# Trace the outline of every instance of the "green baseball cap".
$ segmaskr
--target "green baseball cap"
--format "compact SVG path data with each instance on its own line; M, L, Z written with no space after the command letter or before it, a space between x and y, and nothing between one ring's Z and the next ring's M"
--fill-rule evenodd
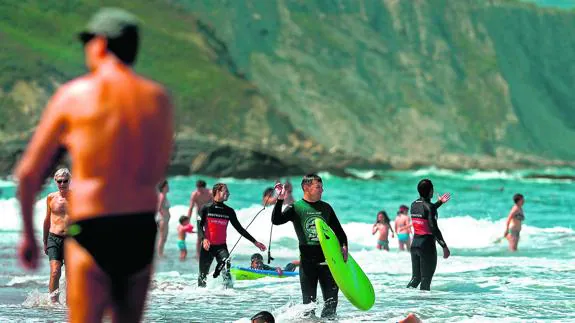
M136 16L125 10L118 8L102 8L92 16L83 31L78 34L79 39L85 42L97 35L103 36L109 39L117 38L120 37L129 31L135 31L137 34L139 27L139 20Z

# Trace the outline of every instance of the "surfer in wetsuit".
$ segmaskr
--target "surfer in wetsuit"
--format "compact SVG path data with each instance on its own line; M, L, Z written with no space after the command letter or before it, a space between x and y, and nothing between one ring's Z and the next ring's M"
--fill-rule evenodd
M423 179L419 183L417 187L420 197L411 204L411 218L414 231L414 235L410 251L412 263L412 278L407 287L416 288L421 283L420 290L430 290L430 284L436 268L437 262L437 253L435 245L436 240L443 249L443 256L446 260L450 255L450 252L437 225L437 208L451 199L449 193L442 195L436 203L430 203L434 192L432 182L428 179Z
M226 242L227 232L227 227L230 222L237 231L245 238L251 242L262 251L266 250L266 246L255 240L241 225L237 218L235 211L224 203L228 199L230 194L226 185L222 183L218 183L214 185L212 192L214 201L203 206L200 212L201 219L197 235L201 235L202 247L200 253L198 287L205 287L207 274L215 256L219 268L224 266L223 262L227 260L229 256ZM227 283L231 282L231 277L228 269L224 271L224 279Z
M327 265L324 264L325 258L318 239L315 224L315 218L321 218L329 225L336 235L341 245L344 261L347 261L347 237L332 207L327 203L321 200L323 189L322 179L317 174L309 174L303 177L301 184L304 194L304 198L289 206L282 212L282 205L289 192L279 183L280 192L272 214L272 223L277 226L292 221L299 242L300 258L300 283L302 292L303 304L308 304L316 301L318 281L321 288L325 305L321 314L322 318L335 316L338 300L338 293L339 289ZM313 315L315 311L311 311L308 315Z
M515 194L513 197L514 203L515 203L510 212L506 224L506 229L504 235L504 237L508 239L509 243L509 250L513 251L517 251L518 244L520 233L522 227L522 223L525 218L522 207L525 201L523 194Z

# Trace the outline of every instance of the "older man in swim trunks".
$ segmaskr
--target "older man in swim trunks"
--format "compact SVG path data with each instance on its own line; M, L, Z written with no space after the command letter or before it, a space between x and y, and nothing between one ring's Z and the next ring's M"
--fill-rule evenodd
M68 206L69 188L71 176L70 171L66 168L57 170L54 176L54 180L59 190L49 194L46 199L46 215L44 220L43 233L43 242L45 254L49 257L50 267L50 272L49 291L52 302L59 302L59 282L61 275L61 270L64 259L64 244L68 223Z
M33 224L33 208L36 194L40 191L45 174L62 148L68 151L74 170L73 177L74 189L70 191L68 212L71 223L67 230L68 238L65 243L65 260L68 277L67 291L69 310L68 322L101 322L106 311L112 313L112 322L137 322L141 320L150 280L157 228L155 221L157 198L156 186L165 177L173 142L173 108L166 90L160 85L137 74L131 68L136 59L139 45L139 21L135 16L121 9L105 8L95 14L79 37L83 45L89 73L62 85L48 103L33 137L17 167L15 174L18 180L18 195L21 205L24 231L18 257L26 268L37 268L38 251Z

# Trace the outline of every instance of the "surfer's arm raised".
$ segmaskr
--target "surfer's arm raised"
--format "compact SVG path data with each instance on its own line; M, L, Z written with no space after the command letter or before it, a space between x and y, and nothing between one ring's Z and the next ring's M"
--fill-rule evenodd
M274 207L272 214L272 223L275 225L281 225L293 220L295 215L295 211L293 207L294 206L288 206L282 213L283 199L278 199Z

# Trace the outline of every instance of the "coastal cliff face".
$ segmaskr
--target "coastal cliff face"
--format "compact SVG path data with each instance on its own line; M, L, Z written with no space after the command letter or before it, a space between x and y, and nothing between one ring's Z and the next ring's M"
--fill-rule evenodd
M137 5L127 1L104 1L104 5L122 6L143 18L143 49L135 69L165 84L172 91L177 107L177 147L171 172L177 174L196 172L217 176L270 177L323 169L335 171L350 167L385 167L406 168L430 165L453 168L507 168L521 166L572 164L575 159L575 90L575 70L572 63L575 40L569 33L575 28L575 11L541 8L514 0L410 1L384 0L246 0L196 0L148 1ZM0 77L0 149L0 172L9 172L39 118L43 105L59 84L83 72L81 48L72 35L97 8L95 1L84 0L55 5L37 1L0 3L0 38L3 48L0 55L4 71Z

